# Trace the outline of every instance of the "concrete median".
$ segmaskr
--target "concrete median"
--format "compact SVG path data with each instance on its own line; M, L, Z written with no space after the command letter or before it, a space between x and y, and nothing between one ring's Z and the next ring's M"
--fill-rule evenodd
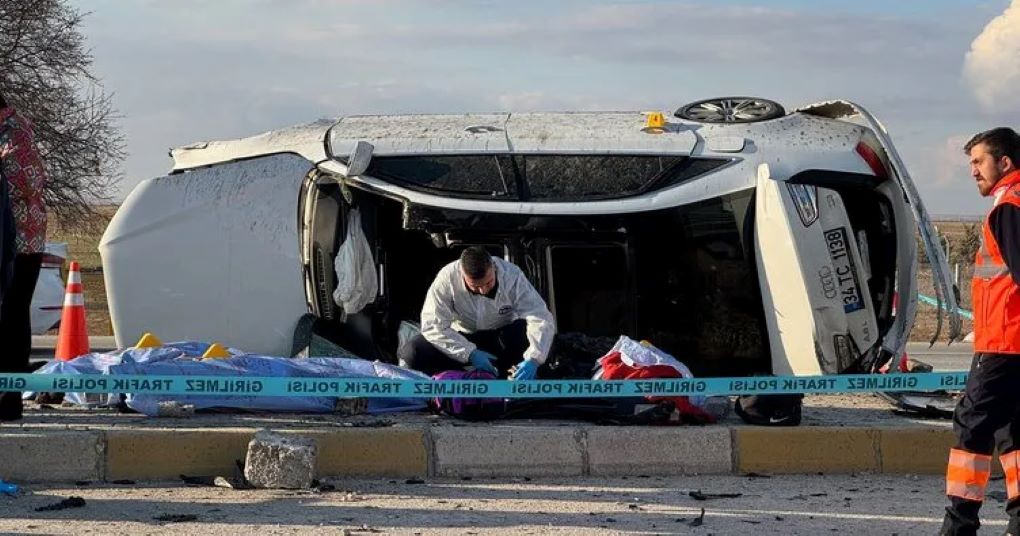
M910 474L942 474L953 434L946 428L813 427L769 429L735 426L666 428L662 427L554 426L522 424L503 426L400 426L370 429L290 429L281 431L310 437L320 448L317 476L381 477L509 477L667 475L772 473L843 473L876 472ZM62 482L81 480L175 480L181 475L231 475L257 428L206 429L198 428L161 428L131 429L114 427L87 431L44 429L0 433L0 450L9 453L0 463L0 478L13 481Z

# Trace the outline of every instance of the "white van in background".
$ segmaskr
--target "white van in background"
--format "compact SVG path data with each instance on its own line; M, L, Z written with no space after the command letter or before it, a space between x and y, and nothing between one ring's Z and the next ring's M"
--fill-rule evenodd
M100 245L114 331L121 347L150 330L164 338L217 340L246 350L287 355L297 318L310 311L349 348L366 357L393 359L400 322L417 319L425 293L437 270L468 245L483 245L522 268L550 305L560 332L612 338L622 334L649 340L687 364L696 375L811 374L868 371L903 351L915 313L917 264L914 232L919 225L936 274L936 294L955 310L946 263L914 185L882 126L862 108L843 100L808 106L788 114L775 102L752 98L722 98L696 102L677 110L674 117L628 112L357 116L319 122L238 140L202 143L174 150L172 174L142 183L129 195L109 226ZM331 300L337 281L332 262L345 233L348 210L358 207L380 285L375 302L349 316ZM951 315L950 338L959 335L959 318Z

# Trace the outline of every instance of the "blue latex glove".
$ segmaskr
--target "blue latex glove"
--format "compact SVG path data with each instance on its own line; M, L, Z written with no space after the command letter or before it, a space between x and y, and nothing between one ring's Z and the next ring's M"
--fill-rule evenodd
M495 376L498 376L498 371L492 363L497 360L496 356L479 349L475 349L469 356L469 362L475 369L488 372Z
M539 365L536 361L529 359L524 359L521 363L517 365L515 373L513 375L512 380L532 380L536 378L537 372Z

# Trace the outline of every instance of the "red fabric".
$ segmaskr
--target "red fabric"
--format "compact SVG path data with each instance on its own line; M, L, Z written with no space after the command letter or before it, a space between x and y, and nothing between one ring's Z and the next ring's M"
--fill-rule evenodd
M41 157L34 142L34 133L30 122L10 107L0 109L0 154L8 153L2 159L3 172L8 181L11 208L14 216L16 231L16 251L20 254L44 253L47 221L47 215L43 197L43 193L47 180Z
M682 378L682 374L674 368L666 365L655 365L643 367L633 367L623 362L619 351L614 351L599 359L603 371L602 378L606 380L628 380L674 378ZM681 422L700 423L708 424L717 422L714 417L700 408L690 403L689 399L684 396L649 396L645 398L651 402L672 401L681 417Z
M1020 354L1020 288L1010 274L986 217L982 227L982 244L976 255L974 276L972 280L972 291L974 315L974 352L991 353ZM1020 171L1015 171L1001 179L995 190L995 207L1005 203L1020 207Z

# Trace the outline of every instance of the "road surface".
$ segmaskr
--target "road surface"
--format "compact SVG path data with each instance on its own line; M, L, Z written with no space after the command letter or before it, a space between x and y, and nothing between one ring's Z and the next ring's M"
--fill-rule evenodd
M926 343L909 343L907 349L908 356L933 365L936 371L969 370L973 352L972 343L955 343L951 345L947 345L942 341L931 347Z
M182 487L177 484L97 485L35 488L30 496L8 498L0 496L0 532L26 534L116 533L131 534L294 534L299 533L384 534L684 534L705 535L934 534L941 522L944 503L942 478L935 476L862 475L633 477L610 479L580 478L565 480L427 480L336 481L336 491L240 491L210 487ZM1003 482L992 481L983 534L1001 534L1005 523ZM87 502L84 507L55 511L34 511L70 496L80 496ZM690 493L701 492L708 500L696 500ZM740 495L728 498L712 498L712 494Z

